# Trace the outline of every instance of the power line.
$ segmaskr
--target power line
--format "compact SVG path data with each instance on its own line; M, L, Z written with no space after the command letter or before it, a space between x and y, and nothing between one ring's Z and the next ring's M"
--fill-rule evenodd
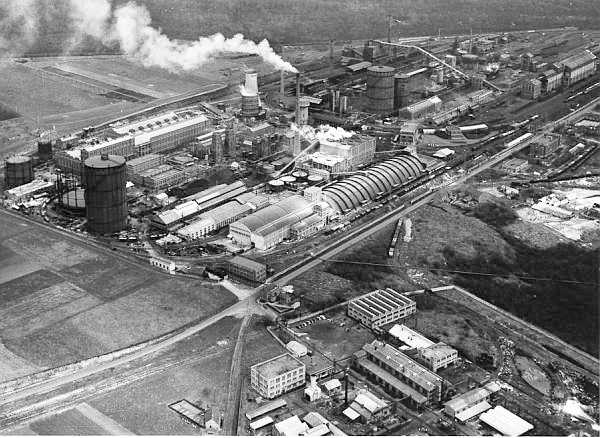
M441 268L433 268L421 266L406 266L406 268L419 269L426 269L431 271L473 275L499 277L505 277L512 276L524 280L547 281L573 284L594 285L594 286L599 284L595 282L588 282L573 280L527 276L511 274L494 273L445 269ZM333 259L317 258L320 260L326 262L343 263L347 264L371 266L390 267L398 267L397 265L380 263L366 262L352 261L337 259Z

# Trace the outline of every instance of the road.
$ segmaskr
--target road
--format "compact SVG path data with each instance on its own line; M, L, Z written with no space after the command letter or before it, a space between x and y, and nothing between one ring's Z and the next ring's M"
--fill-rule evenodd
M143 348L131 354L106 363L98 364L76 371L69 375L51 379L8 395L4 396L0 404L10 403L28 397L46 393L61 386L79 381L94 374L122 365L150 354L158 352L201 331L227 316L248 314L250 306L254 307L256 298L260 292L259 287L249 297L194 325L166 339ZM438 192L434 192L412 205L394 210L373 222L360 226L348 235L343 237L340 242L334 242L316 254L312 255L269 278L267 282L275 282L279 284L287 284L293 279L314 268L324 261L360 242L367 236L377 232L396 221L401 217L414 211L432 200ZM554 122L547 124L541 132L528 141L500 152L481 165L470 171L456 181L452 185L462 184L468 179L499 163L511 155L521 150L560 123L571 120L591 108L599 102L599 97L578 110ZM15 214L21 220L25 219L21 216ZM68 233L63 233L72 238Z

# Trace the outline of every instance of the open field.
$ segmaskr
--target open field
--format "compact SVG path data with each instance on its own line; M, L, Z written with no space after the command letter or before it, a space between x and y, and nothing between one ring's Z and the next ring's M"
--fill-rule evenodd
M208 316L235 302L235 297L222 287L196 280L171 276L131 263L125 263L109 254L60 235L0 213L0 258L3 266L0 270L0 341L3 346L0 350L1 377L5 379L28 373L31 369L52 367L88 358L152 338L191 322Z
M33 431L39 434L76 434L77 428L95 430L100 434L145 434L149 435L164 434L187 435L198 434L200 430L169 409L168 405L183 398L197 404L207 403L219 413L225 409L226 394L229 377L229 364L240 324L240 319L227 317L189 338L178 342L162 352L138 359L123 367L118 367L79 382L78 389L63 388L52 394L48 394L44 399L56 408L68 408L68 410L36 419L28 424L12 427L1 432L13 434L27 428L22 432ZM58 394L64 394L56 400L51 397Z

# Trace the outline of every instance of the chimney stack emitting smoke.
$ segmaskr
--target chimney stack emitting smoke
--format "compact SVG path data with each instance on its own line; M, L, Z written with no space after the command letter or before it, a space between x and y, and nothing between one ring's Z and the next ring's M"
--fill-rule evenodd
M280 72L280 100L283 99L285 92L285 73L282 69Z
M221 53L241 53L257 55L276 69L295 73L297 71L290 63L283 60L272 48L266 38L258 43L246 39L239 33L228 39L220 33L209 36L202 36L194 41L186 41L172 40L159 29L152 27L150 14L146 7L130 1L113 8L111 0L55 0L56 6L64 7L69 12L65 25L71 32L69 47L73 47L86 36L92 37L108 45L116 43L126 56L147 67L154 66L163 68L173 72L187 71L197 69ZM36 31L41 27L44 10L42 6L37 5L36 0L3 0L4 10L0 4L0 29L11 29L10 35L0 35L0 54L15 56L20 56L35 44L38 35Z

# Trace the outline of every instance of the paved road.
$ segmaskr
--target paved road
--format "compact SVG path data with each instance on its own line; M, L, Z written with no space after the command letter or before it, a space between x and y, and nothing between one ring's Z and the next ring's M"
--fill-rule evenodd
M259 288L252 295L197 324L169 338L149 346L127 356L119 358L111 362L91 366L77 371L69 375L49 380L42 383L4 397L0 403L8 403L33 395L42 394L66 384L72 383L99 372L125 364L131 361L159 351L201 331L227 316L234 315L247 315L249 305L254 305ZM349 248L370 235L393 223L403 216L415 210L428 202L435 196L435 192L416 203L405 208L399 208L387 214L374 226L366 224L358 228L348 236L344 237L345 241L341 244L333 243L315 256L310 256L304 261L297 263L276 276L276 282L280 284L286 284L296 277L315 267L325 260ZM453 185L463 183L469 178L497 164L504 159L525 147L544 133L550 131L556 124L576 118L584 111L591 108L599 102L598 98L576 111L546 126L543 132L533 137L530 141L502 151L487 161L457 180ZM22 216L16 215L21 220L25 220ZM63 233L68 237L74 238L67 233Z

